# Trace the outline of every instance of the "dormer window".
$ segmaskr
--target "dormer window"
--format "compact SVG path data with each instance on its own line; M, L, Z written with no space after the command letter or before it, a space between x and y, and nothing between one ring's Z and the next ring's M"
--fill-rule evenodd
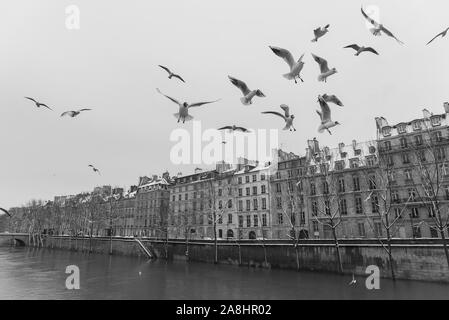
M382 133L384 137L392 135L391 134L391 127L387 126L387 127L382 128Z
M441 125L441 120L440 116L434 116L431 118L431 122L432 126L437 126Z
M335 164L335 170L339 171L343 170L345 166L345 162L343 161L336 161Z
M369 148L369 152L370 154L374 154L376 152L376 148L374 146L370 146Z
M415 130L421 130L421 122L422 121L419 120L415 121L413 123L412 122L413 130L417 131Z
M397 126L398 133L405 133L406 131L406 126L405 124L401 124Z

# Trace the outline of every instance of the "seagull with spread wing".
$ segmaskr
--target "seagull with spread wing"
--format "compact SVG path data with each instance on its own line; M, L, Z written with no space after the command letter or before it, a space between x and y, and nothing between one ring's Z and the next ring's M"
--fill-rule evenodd
M359 56L362 52L371 52L377 55L379 55L379 54L376 50L371 47L368 47L360 46L356 44L352 44L352 45L345 46L344 48L351 48L355 50L356 51L355 56Z
M296 78L298 78L303 82L304 82L300 75L300 73L304 66L304 62L302 60L304 56L304 54L302 54L298 61L295 61L292 54L287 50L282 48L271 46L268 47L273 51L274 54L283 59L288 65L290 69L289 73L283 75L286 79L291 80L293 79L297 84L297 82Z
M318 131L319 133L323 133L325 129L326 130L331 134L332 134L330 130L329 129L335 126L341 124L337 121L332 121L331 116L331 111L329 106L322 96L318 96L318 101L320 105L321 109L321 113L320 111L316 111L319 116L320 116L321 122L320 127L319 125Z
M388 36L396 40L398 43L403 44L405 44L395 36L394 36L392 32L391 32L383 26L383 24L378 23L378 22L371 18L364 12L363 8L362 6L361 11L366 20L368 20L373 26L374 27L370 29L370 32L375 36L381 36L382 32Z
M237 125L233 125L231 126L227 126L219 128L218 130L222 130L239 131L245 133L247 133L251 131L243 127L235 126Z
M174 77L179 79L180 80L185 83L184 79L179 75L174 73L168 68L162 65L159 65L159 67L163 69L169 74L168 78L170 79Z
M295 117L292 113L291 115L289 111L289 106L283 104L279 106L281 107L280 108L284 110L284 115L278 112L274 111L270 111L262 112L262 114L272 114L281 117L285 122L285 126L282 130L296 131L296 129L293 125L293 121Z
M93 109L84 108L83 109L67 111L62 113L61 116L61 117L68 116L73 118L77 116L82 112L85 111L89 111Z
M179 101L164 94L157 88L157 90L160 94L164 96L179 106L179 112L174 114L174 115L178 120L178 124L181 120L184 123L193 119L193 116L189 115L189 109L193 107L198 107L207 104L214 103L220 100L220 99L212 101L193 103L190 104L186 102L180 103Z
M43 103L39 102L33 98L29 97L25 97L25 98L34 102L37 108L44 107L49 108L47 109L54 110L51 108L47 105Z
M93 171L94 172L99 173L97 174L101 175L99 169L98 169L94 166L90 164L89 163L88 167L91 167Z
M259 89L255 90L250 90L246 84L246 83L230 76L228 76L229 79L233 85L240 89L244 96L240 98L240 99L243 105L248 105L252 104L252 98L255 96L261 97L265 97L265 96Z
M333 103L339 106L343 106L343 104L342 102L337 96L333 95L323 94L322 97L324 100L324 101Z
M449 27L443 31L435 36L435 37L430 40L426 45L428 45L432 42L437 38L440 37L444 38L447 34L449 30Z
M329 32L329 28L330 26L329 24L323 27L320 27L316 29L313 31L314 35L315 38L310 41L314 42L317 42L319 38L323 37L325 34Z
M320 57L313 54L312 55L313 59L319 64L321 74L318 77L318 81L322 81L327 82L327 78L332 75L337 73L337 72L336 68L329 69L328 64L328 62L324 59Z
M3 212L11 218L12 216L7 210L0 207L0 211L2 211Z

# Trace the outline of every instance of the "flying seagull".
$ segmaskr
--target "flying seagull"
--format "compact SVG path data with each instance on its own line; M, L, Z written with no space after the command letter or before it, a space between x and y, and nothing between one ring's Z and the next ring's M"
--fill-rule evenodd
M371 47L365 47L363 46L361 47L356 44L352 44L352 45L345 46L344 48L351 48L355 50L356 51L355 56L359 56L362 52L371 52L377 55L379 55L379 54L376 50Z
M52 109L47 105L43 103L41 103L37 101L33 98L29 97L25 97L25 98L34 102L36 106L37 107L39 108L43 106L44 107L49 108L47 109L54 110Z
M0 211L4 212L4 213L10 217L12 217L12 216L7 210L0 207Z
M382 32L386 34L386 35L395 39L398 43L403 44L405 44L395 36L387 29L381 24L377 22L373 19L368 16L363 10L363 6L361 9L361 11L362 13L366 20L367 19L374 27L375 28L371 28L370 31L374 36L381 36L381 34Z
M98 169L94 166L90 164L90 165L87 166L90 167L91 167L93 171L99 173L97 174L101 175L99 169Z
M228 77L233 85L234 85L242 91L243 95L240 99L243 105L248 105L252 104L252 98L255 96L261 97L265 97L265 96L259 89L255 90L250 90L246 84L246 83L230 76L228 76Z
M219 128L218 130L225 130L238 131L246 133L251 131L243 127L235 126L237 125L233 125L231 126L227 126Z
M288 105L283 104L279 107L284 110L284 115L278 112L274 111L270 111L262 112L262 114L272 114L281 117L285 122L285 127L282 129L285 130L296 131L296 129L293 125L293 121L295 117L293 114L290 114Z
M298 61L295 61L295 60L292 55L288 50L282 48L270 46L269 47L277 56L281 58L288 64L290 68L290 72L282 76L291 81L292 79L297 83L296 77L297 78L298 78L303 82L304 82L300 75L300 73L304 66L304 62L302 60L304 56L304 54L302 54Z
M318 81L322 81L327 82L327 78L332 75L336 73L338 73L337 72L336 68L329 69L328 64L328 62L324 59L320 57L313 54L312 55L312 56L314 59L319 65L321 74L318 77Z
M75 111L71 110L73 111L67 111L62 113L61 116L61 117L68 116L73 118L77 116L82 112L85 111L89 111L93 109L84 108L82 109L80 109Z
M328 28L329 30L330 25L329 24L324 27L320 27L316 29L313 31L314 33L315 38L311 41L313 42L317 42L319 38L323 37L325 34L329 32Z
M160 65L158 66L163 69L169 74L168 78L171 79L173 77L177 78L183 82L185 83L184 79L179 75L174 73L168 68L164 66Z
M318 101L320 105L321 109L321 113L320 111L316 111L320 117L321 121L321 123L318 129L319 134L325 131L323 130L327 130L330 134L332 134L330 130L329 129L335 126L341 124L337 121L332 121L331 116L331 112L330 108L327 103L323 98L322 96L318 96Z
M164 96L179 106L179 112L174 114L174 116L178 119L178 123L182 120L183 124L185 121L189 121L193 119L193 117L189 115L188 110L193 107L198 107L207 104L213 103L219 101L220 99L212 101L194 103L190 104L186 102L181 103L175 99L168 96L164 94L157 88L157 90L160 94Z
M449 30L449 27L437 35L426 44L428 45L432 42L437 38L441 36L443 39L446 36Z
M343 104L337 96L333 95L323 94L322 97L324 100L324 101L333 103L339 106L343 106Z

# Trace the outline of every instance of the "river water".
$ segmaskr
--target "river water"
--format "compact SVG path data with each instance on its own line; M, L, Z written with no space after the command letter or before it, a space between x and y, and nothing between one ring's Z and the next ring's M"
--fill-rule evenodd
M223 265L177 262L167 262L162 260L150 261L135 257L113 256L56 250L16 247L0 247L0 299L205 299L209 300L214 299L449 299L449 285L414 281L399 281L395 283L386 279L380 279L380 290L368 290L365 286L365 277L356 277L357 284L349 286L352 276L342 276L324 273L300 272L285 270L269 270ZM65 284L67 276L65 272L67 265L77 265L80 271L80 290L67 290Z

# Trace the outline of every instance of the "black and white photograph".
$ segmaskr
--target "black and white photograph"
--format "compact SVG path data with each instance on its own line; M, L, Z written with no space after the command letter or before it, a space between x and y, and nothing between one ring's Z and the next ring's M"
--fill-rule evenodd
M267 318L280 312L276 302L289 301L283 309L298 312L297 300L449 300L449 36L449 2L445 0L347 0L343 1L267 0L145 0L123 1L91 0L8 0L0 2L0 300L146 300L154 313L162 301L171 300L163 315L214 318L248 316Z

